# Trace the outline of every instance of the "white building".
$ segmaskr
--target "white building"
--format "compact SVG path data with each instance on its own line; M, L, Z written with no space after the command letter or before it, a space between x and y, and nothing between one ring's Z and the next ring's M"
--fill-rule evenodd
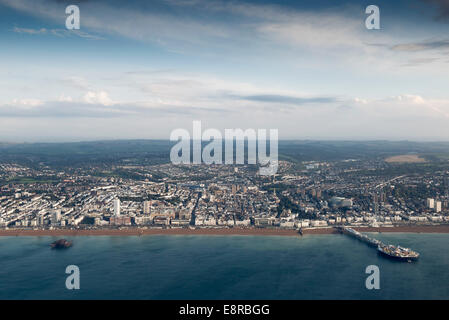
M143 210L144 214L150 214L151 212L151 202L149 201L144 201L143 204Z
M429 209L433 209L434 207L435 202L434 199L430 198L428 198L427 201L427 206Z
M236 220L235 223L236 226L250 226L251 223L250 219L245 219L247 220Z
M51 215L51 222L52 224L56 224L60 222L61 220L61 211L60 209L56 209L55 211L54 209Z
M441 201L436 201L435 204L435 212L439 213L440 211L441 213L442 205Z
M120 199L114 199L114 215L118 217L120 216Z

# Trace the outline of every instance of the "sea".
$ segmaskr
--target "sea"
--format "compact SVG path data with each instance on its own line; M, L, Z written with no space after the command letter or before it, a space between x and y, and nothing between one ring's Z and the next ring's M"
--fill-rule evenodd
M70 249L51 250L49 244L58 238L45 236L37 237L0 237L0 299L264 299L449 299L449 234L375 233L370 235L384 242L409 247L421 254L419 261L410 263L394 261L379 255L376 250L357 240L344 235L306 235L302 237L272 236L151 235L147 236L88 236L66 237L74 242ZM67 290L66 283L66 267L74 264L79 269L80 289ZM370 275L365 272L370 264L379 267L379 289L367 289L366 280Z

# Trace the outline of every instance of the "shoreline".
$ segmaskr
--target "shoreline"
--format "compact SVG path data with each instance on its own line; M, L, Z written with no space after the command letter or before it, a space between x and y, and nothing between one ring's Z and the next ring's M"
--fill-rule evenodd
M0 229L0 237L3 236L133 236L156 235L215 235L219 236L228 235L267 236L294 236L301 237L298 230L292 229L268 228L200 228L196 229L184 228L158 229L148 229L133 227L130 228L116 229L60 229L44 230L22 229ZM422 226L407 226L385 227L352 227L359 232L400 233L449 233L449 225L424 225ZM307 228L303 229L303 235L313 235L338 234L339 232L333 227L325 228Z

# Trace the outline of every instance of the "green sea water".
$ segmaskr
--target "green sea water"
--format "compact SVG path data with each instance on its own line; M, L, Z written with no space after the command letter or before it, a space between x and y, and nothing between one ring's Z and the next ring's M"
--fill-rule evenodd
M0 299L449 299L449 234L399 234L371 234L376 238L386 242L412 248L422 255L417 263L396 262L378 255L375 249L345 235L307 235L303 237L261 236L96 236L83 236L67 238L74 241L74 246L66 250L51 250L48 245L57 238L50 237L0 237ZM368 290L365 286L366 275L365 270L368 265L377 265L380 270L380 290ZM68 290L65 285L67 275L64 271L68 265L77 265L80 270L80 290Z

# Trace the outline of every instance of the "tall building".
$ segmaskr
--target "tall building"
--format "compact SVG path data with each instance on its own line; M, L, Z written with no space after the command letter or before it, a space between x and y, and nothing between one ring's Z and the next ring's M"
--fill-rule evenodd
M144 201L143 204L143 210L144 214L150 214L151 212L151 201Z
M379 203L375 202L374 205L374 212L377 216L379 213Z
M444 187L445 191L445 196L448 197L449 195L449 177L447 176L445 176L443 180Z
M120 215L120 199L115 199L114 202L114 216L119 217Z
M53 224L58 224L56 223L60 222L61 218L61 210L57 209L56 209L51 213L51 217L50 217L52 225Z
M441 201L436 201L435 204L435 212L439 213L440 212L441 212L442 205Z
M380 194L380 202L385 203L386 201L386 193L383 189Z
M434 199L430 198L428 198L427 201L427 206L429 209L433 209L434 207L434 203L435 203Z
M42 226L43 224L44 226L44 217L43 215L39 215L38 220L38 225Z

